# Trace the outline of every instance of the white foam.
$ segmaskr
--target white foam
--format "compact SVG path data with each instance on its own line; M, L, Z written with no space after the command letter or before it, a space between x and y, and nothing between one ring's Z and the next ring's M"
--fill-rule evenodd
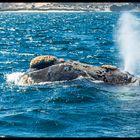
M0 62L0 64L17 64L17 62L10 61L6 61L4 62Z
M29 53L25 53L13 52L4 51L0 51L0 53L4 55L8 54L9 56L9 54L12 55L10 54L15 55L18 56L16 55L23 56L33 56L34 54Z
M25 73L21 72L13 72L15 73L7 74L5 76L7 83L11 83L16 85L20 85L19 84L20 77Z
M10 52L4 51L0 51L0 53L5 55L6 54L10 54Z
M99 83L104 83L104 81L98 80L94 80L91 82L96 83L98 84Z

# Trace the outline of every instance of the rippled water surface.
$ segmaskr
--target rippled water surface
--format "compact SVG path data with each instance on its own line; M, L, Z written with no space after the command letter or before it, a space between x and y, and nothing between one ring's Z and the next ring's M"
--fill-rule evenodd
M0 81L0 137L72 137L140 137L140 108L139 104L140 100L140 87L116 86L108 85L98 82L92 82L86 79L78 79L71 81L49 83L46 85L20 86L10 83L9 81L13 80L21 73L25 72L29 68L29 64L32 58L39 55L54 55L59 58L70 59L93 65L112 64L122 68L122 63L119 50L115 43L114 34L120 14L116 13L64 13L18 13L1 12L0 15ZM6 76L10 75L8 82ZM140 14L135 14L139 17L140 17Z

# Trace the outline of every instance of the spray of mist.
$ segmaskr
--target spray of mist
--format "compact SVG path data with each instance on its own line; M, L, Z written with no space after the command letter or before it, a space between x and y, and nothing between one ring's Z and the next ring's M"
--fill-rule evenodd
M129 72L133 74L135 73L136 75L137 71L137 70L140 65L140 23L137 17L136 17L130 13L123 13L120 18L118 24L118 28L119 26L117 33L117 45L119 46L122 57L123 58L124 70Z

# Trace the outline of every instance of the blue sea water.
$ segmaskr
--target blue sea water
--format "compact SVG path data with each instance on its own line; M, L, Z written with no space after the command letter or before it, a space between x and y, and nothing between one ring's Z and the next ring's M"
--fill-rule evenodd
M0 93L0 136L3 137L140 137L140 108L139 104L140 100L140 87L120 86L107 85L103 83L89 81L85 79L78 79L67 82L57 82L49 83L46 85L21 86L8 82L15 79L16 79L19 74L27 71L28 70L31 59L39 55L53 55L68 60L70 59L93 65L97 65L110 64L115 65L121 68L123 64L119 49L116 45L114 37L114 32L117 27L117 23L121 14L116 12L108 13L81 12L65 13L44 13L36 12L32 13L18 12L0 12ZM135 13L136 16L140 17L140 13Z

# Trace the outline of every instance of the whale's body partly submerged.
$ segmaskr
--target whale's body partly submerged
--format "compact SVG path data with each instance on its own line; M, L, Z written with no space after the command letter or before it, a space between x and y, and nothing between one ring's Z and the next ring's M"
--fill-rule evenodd
M20 77L19 83L23 85L30 85L39 83L46 82L60 81L67 80L67 81L75 79L81 76L87 78L89 78L93 80L99 80L109 84L122 85L132 84L136 84L139 85L140 81L140 79L131 74L127 72L122 71L116 67L114 66L109 65L95 66L85 64L75 61L70 60L68 61L67 61L49 66L45 68L41 69L30 70Z

